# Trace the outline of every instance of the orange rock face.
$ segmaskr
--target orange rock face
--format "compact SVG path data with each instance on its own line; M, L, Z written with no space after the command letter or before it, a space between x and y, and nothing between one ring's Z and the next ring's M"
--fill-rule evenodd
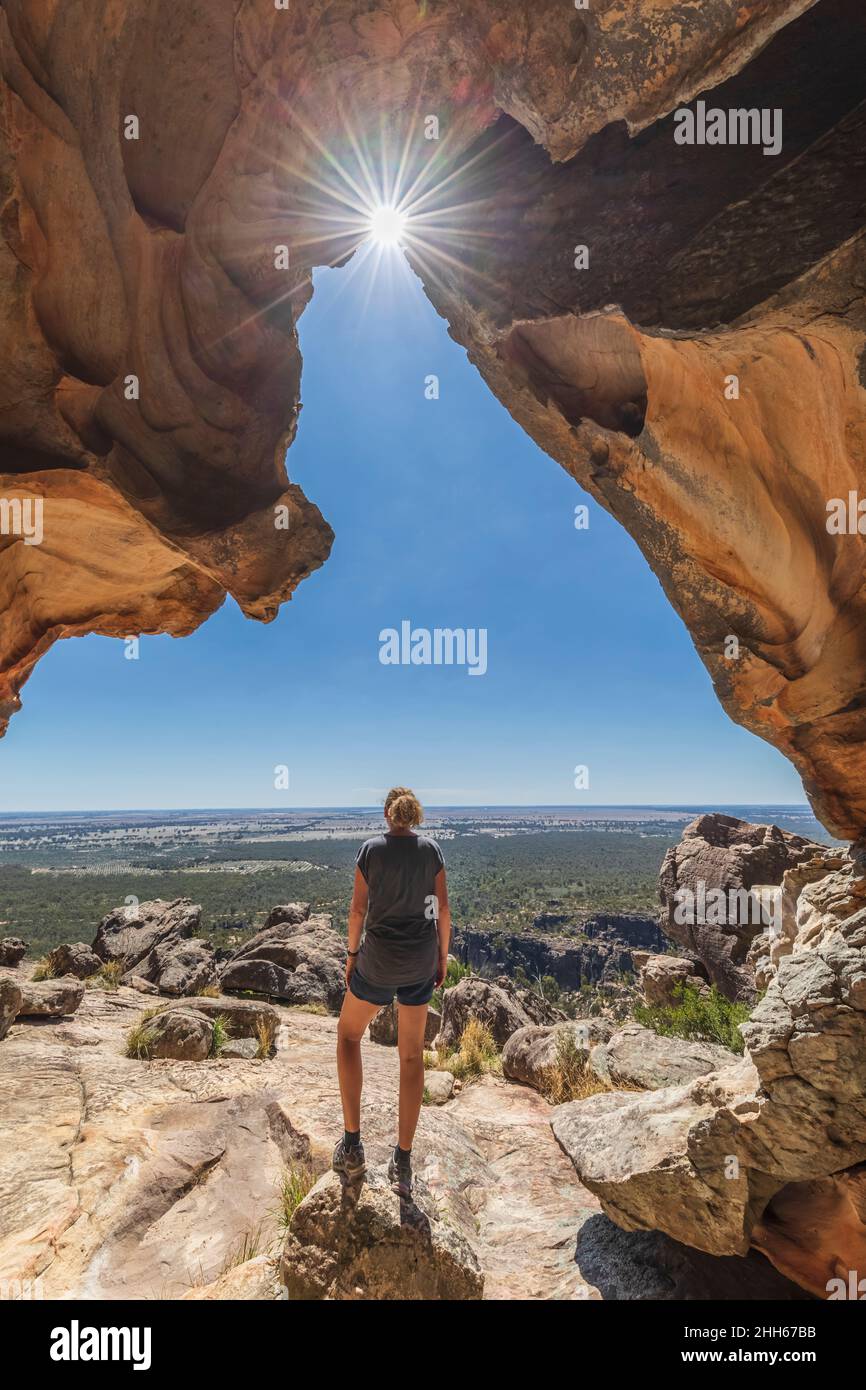
M692 634L727 712L791 757L826 825L853 838L866 828L866 665L862 535L828 530L828 503L856 493L866 450L863 79L866 20L858 0L594 1L588 9L513 0L314 0L282 10L271 0L7 0L0 18L0 718L9 719L32 665L57 636L192 631L230 592L249 616L266 620L330 551L330 527L285 473L301 397L296 322L311 294L313 267L345 261L364 236L369 173L387 156L402 166L417 230L406 249L431 298L499 398L526 430L633 533ZM699 100L719 109L780 113L779 150L768 153L769 125L756 143L680 144L678 110ZM42 536L25 519L40 501Z

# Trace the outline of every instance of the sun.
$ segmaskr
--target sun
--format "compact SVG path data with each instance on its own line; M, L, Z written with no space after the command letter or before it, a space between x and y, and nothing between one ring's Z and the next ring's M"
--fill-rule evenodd
M371 211L368 223L368 232L370 240L382 247L397 247L401 245L407 230L407 214L394 204L381 204Z

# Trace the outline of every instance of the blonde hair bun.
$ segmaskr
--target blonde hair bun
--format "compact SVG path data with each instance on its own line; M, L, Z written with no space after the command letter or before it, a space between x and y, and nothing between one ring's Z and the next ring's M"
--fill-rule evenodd
M400 828L407 829L421 824L424 819L423 808L412 790L405 787L395 787L390 790L386 796L384 808L386 815L394 825Z

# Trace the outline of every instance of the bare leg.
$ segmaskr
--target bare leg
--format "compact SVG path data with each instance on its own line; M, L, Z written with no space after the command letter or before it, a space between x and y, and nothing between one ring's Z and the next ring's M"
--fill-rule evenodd
M423 1051L428 1005L416 1006L398 1005L398 1044L400 1071L398 1139L400 1148L406 1150L411 1148L423 1098L424 1080Z
M366 1028L381 1007L358 999L348 990L343 1002L337 1033L337 1065L345 1129L354 1132L360 1130L360 1108L363 1078L360 1043Z

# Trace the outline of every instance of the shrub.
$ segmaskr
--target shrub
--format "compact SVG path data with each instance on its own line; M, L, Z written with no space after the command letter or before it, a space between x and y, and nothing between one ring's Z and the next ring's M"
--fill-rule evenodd
M669 1006L636 1005L634 1011L635 1020L661 1035L714 1043L741 1054L744 1050L744 1041L738 1027L749 1018L752 1006L742 1003L731 1003L713 986L708 993L702 993L694 986L681 981L673 989L674 1004Z
M212 983L203 986L195 992L197 997L210 998L218 998L222 994L218 984Z
M45 981L51 977L51 973L49 963L46 956L36 962L31 978L35 982Z
M317 1175L310 1165L292 1163L284 1169L279 1182L279 1224L284 1231L288 1230L293 1216L297 1208L315 1184Z
M476 1019L470 1019L463 1030L458 1050L449 1052L440 1048L437 1057L437 1068L452 1072L456 1079L470 1080L490 1072L501 1071L501 1061L496 1044L488 1027Z
M98 988L110 992L116 992L119 988L121 977L124 971L123 961L115 960L106 963L93 975L86 978L84 982L86 988Z
M228 1040L230 1035L229 1024L227 1018L223 1015L217 1015L213 1020L213 1032L210 1053L211 1057L218 1057Z
M590 1066L587 1053L578 1047L574 1034L571 1030L565 1030L557 1036L555 1061L545 1072L540 1088L541 1092L551 1104L561 1104L569 1101L585 1099L593 1095L611 1090L610 1084L596 1075Z
M257 1058L266 1059L271 1055L279 1025L276 1020L270 1018L258 1020L255 1031L258 1044L256 1054Z
M156 1036L154 1030L147 1026L160 1009L154 1008L143 1013L128 1035L125 1050L125 1056L139 1060L147 1060L150 1056L152 1046Z

